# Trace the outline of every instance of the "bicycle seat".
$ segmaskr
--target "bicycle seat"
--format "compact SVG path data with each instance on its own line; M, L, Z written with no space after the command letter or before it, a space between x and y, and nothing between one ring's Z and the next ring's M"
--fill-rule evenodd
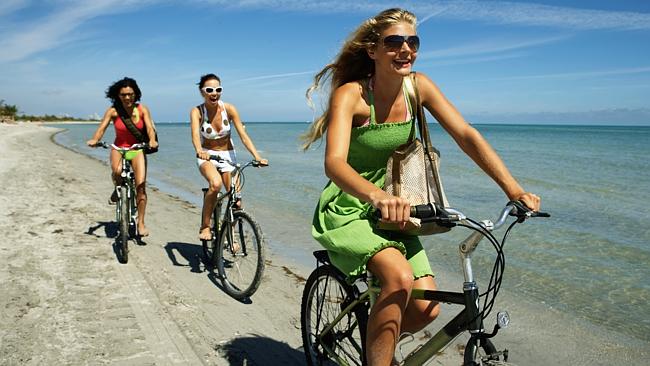
M331 260L330 262L329 256L326 250L319 250L313 252L314 257L316 258L319 263L326 264L330 264L331 266Z

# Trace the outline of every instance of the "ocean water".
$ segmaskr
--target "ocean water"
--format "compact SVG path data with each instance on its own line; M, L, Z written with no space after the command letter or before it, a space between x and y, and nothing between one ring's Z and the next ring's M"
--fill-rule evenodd
M553 214L550 219L536 219L517 226L505 246L507 263L503 286L524 296L643 341L650 341L650 217L650 127L476 125L478 129L497 151L511 171L525 188L542 196L543 209ZM262 155L270 160L269 168L247 170L243 204L259 222L273 252L312 267L311 252L320 248L310 235L311 217L320 192L327 181L322 168L323 145L304 153L300 150L298 137L309 125L300 123L248 123L246 128ZM443 181L450 204L475 219L493 219L506 202L506 198L497 186L465 155L439 126L432 125L432 142L441 152ZM204 181L197 170L188 123L157 123L161 151L149 160L149 182L162 190L199 206ZM432 267L457 272L456 245L468 232L455 229L448 233L424 238ZM86 148L85 142L95 130L96 125L65 125L66 131L55 135L57 143L106 161L107 150ZM474 258L479 277L491 270L492 255L490 245L483 245ZM235 136L239 161L251 158ZM110 128L104 139L112 142L113 136Z

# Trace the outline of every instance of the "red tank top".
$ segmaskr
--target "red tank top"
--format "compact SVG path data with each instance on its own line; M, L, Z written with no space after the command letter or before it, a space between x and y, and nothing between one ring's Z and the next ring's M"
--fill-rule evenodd
M114 121L115 133L115 137L114 144L119 147L129 147L140 142L133 136L126 126L121 118L118 113L117 117ZM137 121L133 121L135 125L139 130L143 131L143 135L147 133L144 130L144 125L142 109L140 103L137 106L139 117Z

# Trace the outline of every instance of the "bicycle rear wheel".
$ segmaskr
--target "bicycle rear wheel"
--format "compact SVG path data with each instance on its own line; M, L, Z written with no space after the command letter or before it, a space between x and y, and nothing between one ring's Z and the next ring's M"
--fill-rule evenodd
M241 299L250 297L259 288L265 265L264 261L265 251L263 244L263 236L258 224L245 212L239 209L233 213L233 222L223 222L219 237L219 244L216 251L216 264L225 292L234 298Z
M464 353L464 366L485 366L508 365L512 365L507 363L507 351L503 351L506 353L501 353L496 350L496 348L489 339L484 339L480 340L473 337L468 340Z
M320 266L312 272L305 285L301 305L301 330L305 355L308 366L325 365L363 365L365 356L365 343L368 313L368 303L361 304L348 313L326 334L322 334L323 330L329 326L342 311L354 298L352 287L346 283L343 275L332 265L327 264Z
M119 234L118 238L119 242L117 246L118 252L118 258L121 263L128 263L128 250L129 228L130 215L129 210L129 205L126 187L121 186L117 187L118 191L118 202L119 214L118 216Z

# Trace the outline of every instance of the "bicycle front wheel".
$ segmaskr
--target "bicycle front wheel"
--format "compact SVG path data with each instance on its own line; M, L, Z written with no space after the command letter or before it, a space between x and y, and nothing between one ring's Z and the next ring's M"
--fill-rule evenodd
M363 365L368 313L368 303L361 303L344 316L330 331L324 334L323 332L348 305L352 303L354 296L351 286L346 283L343 275L333 265L321 265L312 273L305 284L301 305L301 330L305 355L308 366L327 365Z
M118 238L119 242L117 246L118 250L118 256L121 263L128 263L128 250L129 228L130 215L129 208L129 203L127 195L127 189L121 186L117 187L118 191L118 201L119 214L118 216L119 234Z
M216 251L216 264L225 292L239 300L252 296L259 287L265 266L264 259L265 257L262 232L257 223L245 211L238 210L233 213L233 222L223 222L219 237L219 244Z

